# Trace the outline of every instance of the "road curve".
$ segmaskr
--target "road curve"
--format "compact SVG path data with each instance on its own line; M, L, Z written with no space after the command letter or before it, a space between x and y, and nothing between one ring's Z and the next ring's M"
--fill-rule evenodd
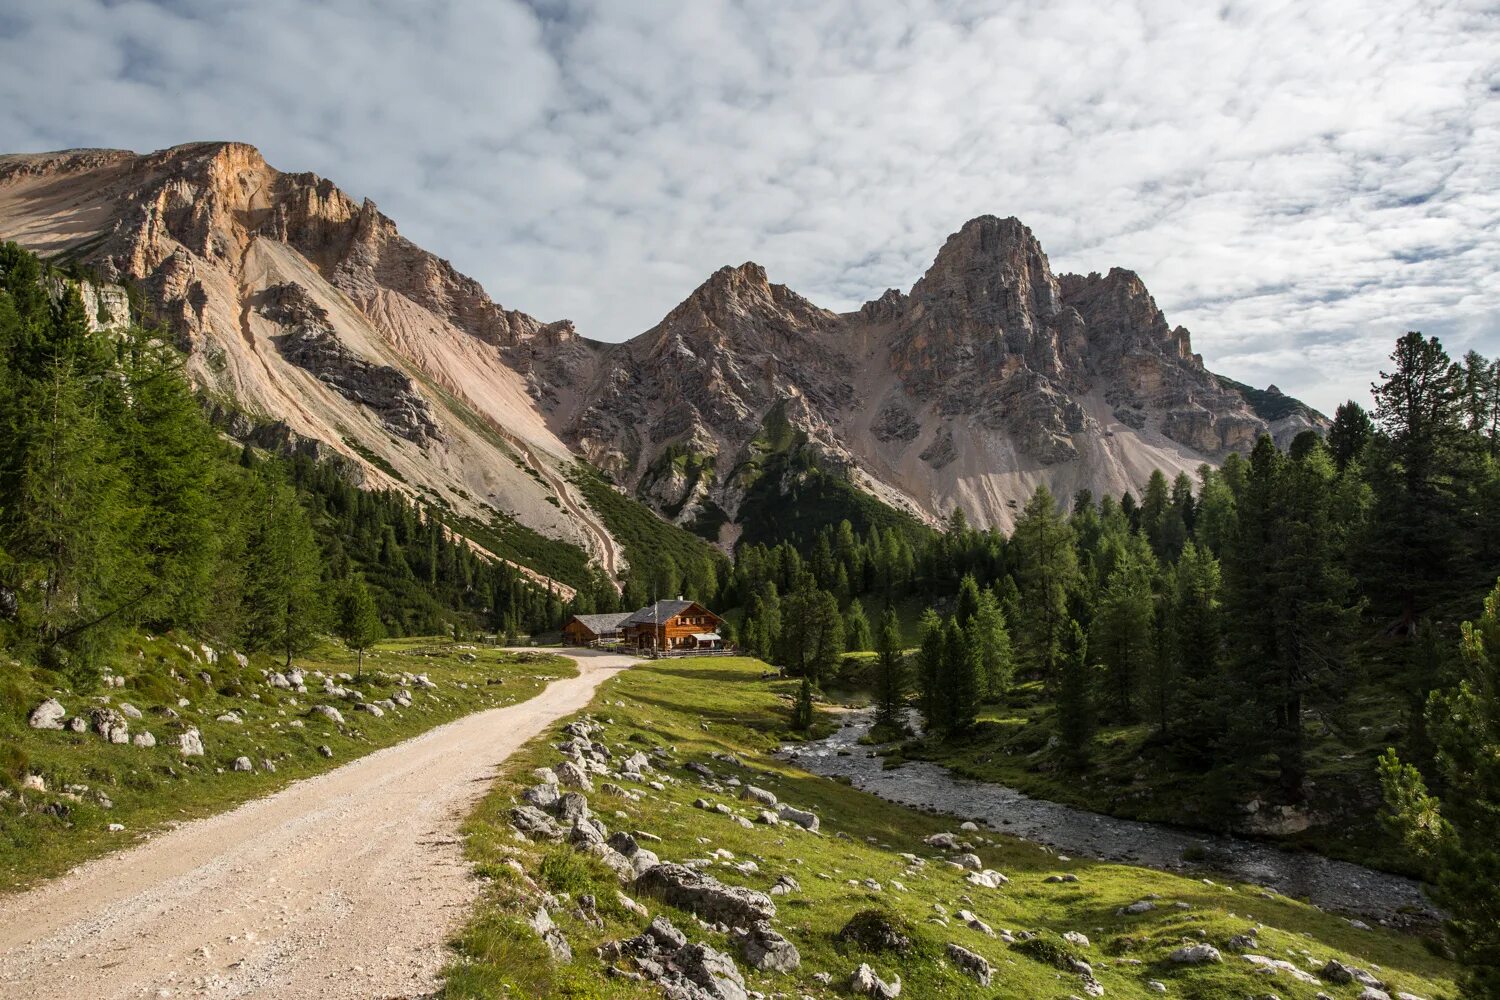
M126 851L92 861L31 891L0 899L0 997L57 998L215 997L356 998L418 997L433 993L446 957L444 943L462 922L478 891L457 839L460 822L489 787L498 763L551 724L587 705L601 681L637 661L627 656L575 651L580 676L554 681L538 696L516 705L481 711L219 815L183 825Z

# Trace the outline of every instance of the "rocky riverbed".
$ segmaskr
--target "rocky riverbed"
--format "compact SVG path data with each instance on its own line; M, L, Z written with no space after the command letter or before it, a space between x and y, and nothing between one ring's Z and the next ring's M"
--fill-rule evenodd
M1431 922L1439 916L1415 880L1303 852L1289 852L1272 844L1152 823L1121 819L1030 797L1010 787L959 778L938 764L913 760L887 771L876 749L858 744L874 721L871 712L851 713L844 726L822 741L782 748L781 756L818 775L847 778L858 788L899 804L950 814L1051 848L1062 853L1173 871L1216 873L1302 899L1329 910L1396 925Z

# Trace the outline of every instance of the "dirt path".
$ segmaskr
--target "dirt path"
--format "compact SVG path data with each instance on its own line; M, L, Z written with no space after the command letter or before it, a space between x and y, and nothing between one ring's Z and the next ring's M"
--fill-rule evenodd
M554 721L587 705L599 683L636 660L627 656L579 652L580 677L557 680L528 702L471 715L221 815L187 824L129 850L94 861L34 890L0 900L0 997L57 998L215 997L348 998L416 997L432 993L447 955L443 943L462 922L477 892L456 835L461 820L488 788L498 763Z

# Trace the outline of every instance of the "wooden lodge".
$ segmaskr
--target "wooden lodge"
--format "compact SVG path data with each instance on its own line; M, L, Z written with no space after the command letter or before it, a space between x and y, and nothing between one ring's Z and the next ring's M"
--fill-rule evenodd
M632 613L593 615L575 615L563 628L564 642L569 645L584 646L619 644L652 655L668 655L700 652L723 651L724 643L718 630L722 619L696 602L679 598L674 600L658 601Z

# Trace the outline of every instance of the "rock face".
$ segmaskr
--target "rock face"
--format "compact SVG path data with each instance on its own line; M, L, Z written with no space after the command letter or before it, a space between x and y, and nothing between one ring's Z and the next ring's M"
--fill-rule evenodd
M1081 487L1114 494L1138 488L1158 466L1171 475L1249 448L1262 432L1286 442L1300 430L1324 427L1327 421L1295 400L1259 393L1208 372L1184 328L1170 326L1137 274L1117 268L1104 275L1054 275L1037 239L1019 220L984 216L968 222L943 245L930 269L905 293L893 289L853 313L831 314L769 279L757 264L720 269L652 330L604 353L594 382L571 409L549 410L567 439L596 464L610 470L668 517L689 525L712 513L735 521L770 423L788 423L821 463L885 501L929 520L962 505L972 522L1006 527L1036 484L1049 483L1063 496Z

